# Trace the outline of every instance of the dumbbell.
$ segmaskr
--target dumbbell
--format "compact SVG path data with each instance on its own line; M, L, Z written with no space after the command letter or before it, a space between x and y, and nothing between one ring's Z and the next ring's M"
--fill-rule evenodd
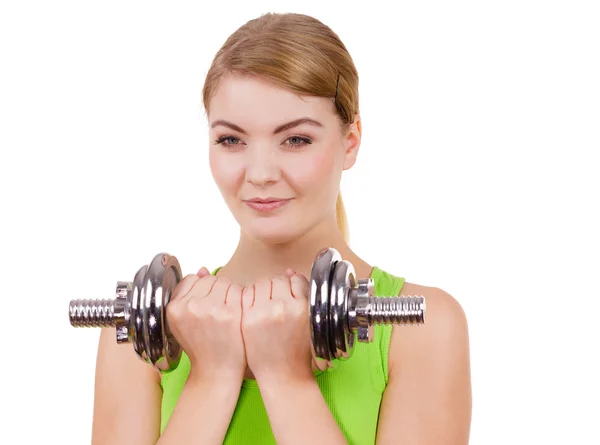
M309 311L312 352L318 369L322 371L335 366L336 360L346 360L352 356L357 341L367 343L373 341L374 324L419 325L425 322L426 305L424 296L405 296L373 297L374 283L372 278L357 279L352 264L342 259L338 251L332 248L326 248L319 252L311 268L310 281ZM181 267L176 257L167 253L158 253L149 265L145 265L138 270L132 282L118 280L115 299L84 299L70 300L69 315L71 325L75 327L116 327L116 343L132 343L138 357L161 371L173 370L179 365L182 349L170 332L166 315L166 309L175 288L182 278Z

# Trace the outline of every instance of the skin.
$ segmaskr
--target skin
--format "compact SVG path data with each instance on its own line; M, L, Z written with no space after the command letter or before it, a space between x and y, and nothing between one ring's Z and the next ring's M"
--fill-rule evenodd
M239 244L228 262L212 277L205 267L179 282L167 311L172 332L191 359L191 372L163 435L159 437L161 388L158 374L134 355L133 348L117 347L112 329L102 330L97 365L93 436L93 444L129 444L222 443L229 425L244 377L257 379L276 441L282 444L318 443L339 444L346 443L313 378L307 303L310 268L317 252L324 247L334 247L354 266L358 276L369 276L373 268L347 246L335 221L335 208L342 172L355 164L361 140L361 122L358 114L349 128L342 128L331 99L299 96L258 78L229 75L223 78L209 108L209 159L213 177L232 214L240 226ZM405 282L401 295L424 295L427 300L427 323L415 329L393 328L389 354L389 382L382 400L376 444L468 444L471 418L471 389L468 328L464 312L458 301L442 289ZM245 200L270 197L289 200L285 206L264 214L249 207ZM274 134L276 128L300 118L314 119L319 125L303 123Z

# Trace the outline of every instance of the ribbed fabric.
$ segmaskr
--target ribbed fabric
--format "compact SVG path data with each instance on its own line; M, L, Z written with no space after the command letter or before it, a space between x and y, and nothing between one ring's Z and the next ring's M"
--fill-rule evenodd
M370 343L357 343L352 357L348 360L337 362L337 366L324 372L315 371L315 378L328 406L349 444L364 445L375 443L380 404L388 379L388 353L392 327L376 325L374 329L374 341ZM237 405L223 444L263 445L276 444L256 380L244 379ZM184 352L179 366L175 370L163 373L162 382L163 392L161 414L161 433L162 433L176 404L190 370L190 360ZM376 296L398 296L405 280L385 272L374 266L371 276L375 284L374 292Z

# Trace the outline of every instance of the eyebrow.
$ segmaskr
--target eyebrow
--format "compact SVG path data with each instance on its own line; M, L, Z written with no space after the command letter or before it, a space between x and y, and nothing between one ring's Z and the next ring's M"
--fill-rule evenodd
M320 128L325 127L321 123L313 119L307 117L303 117L278 126L273 132L274 135L290 129L303 124L307 124L315 126ZM211 124L211 128L215 128L217 126L222 126L227 127L233 130L246 135L247 133L244 129L233 123L229 122L225 120L217 120Z

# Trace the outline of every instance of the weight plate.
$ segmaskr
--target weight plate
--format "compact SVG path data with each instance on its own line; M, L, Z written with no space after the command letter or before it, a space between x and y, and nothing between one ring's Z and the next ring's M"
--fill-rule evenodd
M312 351L315 358L315 363L319 370L324 371L331 363L330 345L328 324L329 320L329 302L331 277L337 262L341 261L341 255L334 248L328 248L319 252L311 268L310 279L310 292L309 307Z
M181 356L181 347L172 335L169 329L166 313L167 306L172 296L174 290L177 285L182 279L182 273L180 265L176 257L171 255L165 255L163 258L165 270L164 278L162 287L164 298L164 304L162 307L163 344L164 348L163 354L166 362L158 362L157 367L162 370L174 369L178 366Z
M356 287L355 271L351 263L347 261L341 261L336 264L331 283L331 293L329 314L330 340L331 356L336 359L347 359L351 357L354 346L354 333L349 329L348 314L349 290Z
M144 353L141 358L150 364L154 365L156 358L156 350L162 350L162 340L161 336L157 334L156 318L156 314L154 310L154 300L157 286L157 282L162 283L162 276L164 272L161 268L157 270L156 263L156 256L148 266L145 277L140 300L141 304L142 324L142 337L144 341Z
M129 333L135 352L142 360L147 361L145 349L143 317L143 304L142 297L148 266L145 265L139 269L135 276L131 304L129 326L130 326Z
M160 370L168 370L170 358L169 353L171 347L167 346L169 341L166 331L165 316L165 307L173 287L181 277L177 261L171 256L164 252L155 256L147 270L142 296L143 306L143 324L146 355L145 359Z

